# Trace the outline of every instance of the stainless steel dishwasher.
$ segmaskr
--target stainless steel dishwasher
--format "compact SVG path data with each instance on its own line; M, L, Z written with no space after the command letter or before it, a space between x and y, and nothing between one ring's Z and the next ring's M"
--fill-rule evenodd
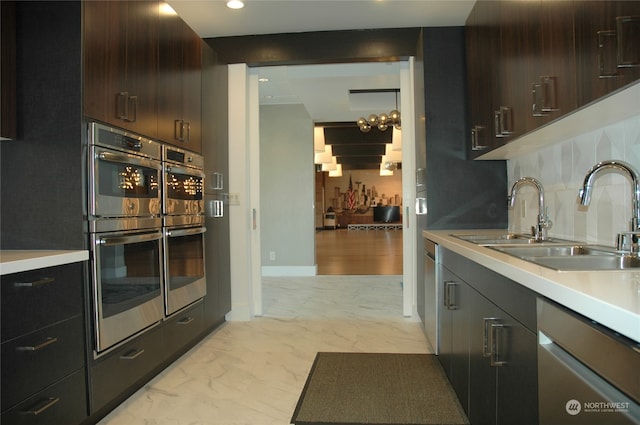
M539 298L537 306L538 323L539 425L568 425L577 424L600 425L640 424L640 348L640 344L544 298Z
M425 333L430 343L435 354L439 354L439 325L438 321L440 304L439 300L438 269L437 264L439 259L438 257L439 245L428 239L425 239L424 246L424 277L425 289L424 300L425 304L424 309L424 323Z

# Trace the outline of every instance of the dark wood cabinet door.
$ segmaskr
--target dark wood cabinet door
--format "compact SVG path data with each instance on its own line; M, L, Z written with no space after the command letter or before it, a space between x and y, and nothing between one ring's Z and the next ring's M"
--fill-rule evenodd
M471 422L475 424L496 424L496 369L492 367L488 353L490 352L489 339L490 325L502 322L504 314L499 308L474 290L471 290L470 298L471 310L469 375L470 397L468 416Z
M640 45L640 1L600 1L576 0L575 7L576 54L577 63L578 97L578 106L583 106L595 100L631 83L640 78L640 66L618 67L618 51L629 52L638 56ZM639 19L622 24L622 31L618 31L618 21L619 17L634 17Z
M159 58L158 115L158 137L163 141L192 151L201 152L201 126L202 54L200 37L194 32L176 15L166 15L160 19Z
M159 68L158 91L158 138L166 143L177 144L176 125L176 120L181 119L182 113L182 76L183 23L178 15L163 15L160 20L159 43Z
M508 142L536 128L539 124L540 119L531 113L531 85L538 77L536 73L536 66L540 50L539 18L540 14L540 2L505 1L500 3L500 38L501 50L497 63L498 67L499 83L499 113L497 118L502 124L499 132Z
M532 84L537 84L536 89L541 90L541 95L533 99L533 104L537 101L541 103L532 107L532 112L541 114L543 124L549 122L576 109L577 105L576 60L575 54L574 19L573 2L549 0L542 0L540 12L540 53L536 75Z
M466 30L467 50L468 82L471 124L470 135L471 139L471 157L477 157L483 153L500 146L504 143L504 139L495 137L493 117L499 95L498 90L498 82L499 78L495 64L500 52L500 29L498 19L499 1L485 1L476 4L467 22Z
M202 152L201 140L202 140L201 118L202 80L202 40L194 31L185 24L183 28L183 70L182 77L183 81L182 104L183 105L182 116L189 126L189 136L185 148L197 152Z
M151 137L157 137L156 105L157 101L157 69L158 52L157 45L159 12L158 3L153 1L91 1L84 4L84 114L88 117L101 121Z
M133 1L127 3L127 34L125 78L125 90L137 98L134 103L134 122L126 122L126 127L132 130L152 138L157 136L157 83L158 47L159 4L155 1Z
M84 32L83 36L84 76L83 105L85 115L114 125L122 126L116 115L117 94L125 90L124 74L126 47L126 8L118 1L93 1L84 3Z
M444 304L441 309L440 324L440 350L439 359L457 395L464 410L468 413L469 401L469 387L468 383L469 365L469 320L470 308L469 295L470 289L466 283L452 273L445 267L441 267L442 284L441 289L444 295Z
M504 315L503 322L504 327L499 329L497 335L500 340L498 358L506 363L496 368L497 374L497 425L517 424L528 425L538 425L537 344L536 334L525 327L508 315Z

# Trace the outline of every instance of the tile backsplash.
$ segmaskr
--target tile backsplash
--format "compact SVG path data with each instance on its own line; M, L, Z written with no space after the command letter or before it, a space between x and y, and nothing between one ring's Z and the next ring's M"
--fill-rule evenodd
M578 203L578 192L589 169L599 161L614 159L628 162L640 173L640 114L623 121L565 140L535 152L518 156L507 161L508 188L520 177L534 177L543 184L545 195L545 201L552 224L548 234L553 237L611 246L615 245L615 235L621 231L629 230L632 210L632 181L625 175L616 171L599 172L594 181L591 202L587 208ZM509 209L509 231L529 234L531 226L536 223L538 211L538 198L536 189L530 185L519 186L514 207Z

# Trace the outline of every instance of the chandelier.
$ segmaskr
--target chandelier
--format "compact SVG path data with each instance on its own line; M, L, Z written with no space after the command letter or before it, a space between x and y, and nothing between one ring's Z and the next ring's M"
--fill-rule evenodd
M399 130L401 129L401 117L400 113L397 109L397 103L398 90L395 90L396 104L396 109L394 109L387 114L385 112L378 115L374 114L370 114L367 118L361 117L357 120L357 124L361 132L368 133L373 127L377 127L381 131L385 131L391 126L392 126Z

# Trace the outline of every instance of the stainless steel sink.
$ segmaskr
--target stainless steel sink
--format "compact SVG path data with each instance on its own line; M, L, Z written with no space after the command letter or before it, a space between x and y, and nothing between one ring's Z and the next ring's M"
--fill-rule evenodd
M529 235L509 233L503 233L499 234L464 235L451 235L457 238L466 241L485 246L506 245L525 245L532 244L539 245L563 243L573 243L570 241L555 239L549 239L543 242L537 242L533 236Z
M561 271L586 271L609 270L620 270L640 267L640 258L619 253L610 248L600 246L578 245L562 245L548 246L528 246L524 247L502 246L493 246L489 248L517 257L530 262Z
M537 245L535 246L520 247L506 246L491 246L492 249L522 258L537 257L555 257L578 256L605 255L616 255L615 252L604 247L600 247L580 245L549 245L541 246Z
M633 256L619 255L615 254L613 255L602 255L543 257L531 257L526 260L543 266L562 271L587 271L610 270L618 270L631 269L640 267L640 258Z

